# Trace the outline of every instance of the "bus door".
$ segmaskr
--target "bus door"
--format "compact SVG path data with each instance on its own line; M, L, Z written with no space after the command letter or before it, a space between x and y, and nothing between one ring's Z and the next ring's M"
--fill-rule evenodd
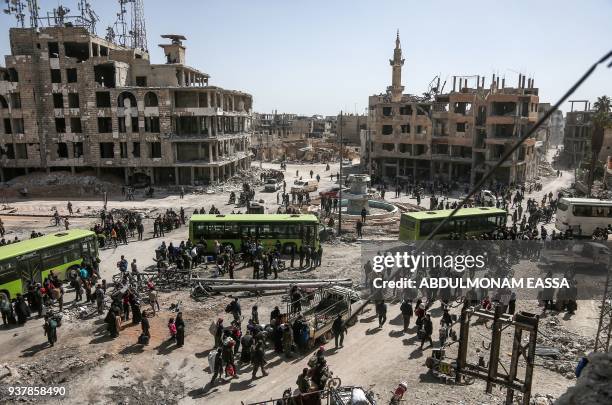
M302 236L303 234L302 241L302 245L314 247L314 227L311 225L302 225L303 229Z
M42 267L40 257L36 254L29 254L18 258L17 263L17 269L21 277L24 291L31 280L32 280L36 283L42 283Z
M465 233L467 229L466 222L466 220L464 219L454 219L455 227L455 232L460 233Z

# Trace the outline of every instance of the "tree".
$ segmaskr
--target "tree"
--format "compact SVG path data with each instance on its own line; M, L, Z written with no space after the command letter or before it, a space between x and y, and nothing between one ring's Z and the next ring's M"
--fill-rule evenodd
M596 102L595 102L593 106L597 112L604 112L606 113L611 111L612 105L610 97L604 95L599 97L598 97Z

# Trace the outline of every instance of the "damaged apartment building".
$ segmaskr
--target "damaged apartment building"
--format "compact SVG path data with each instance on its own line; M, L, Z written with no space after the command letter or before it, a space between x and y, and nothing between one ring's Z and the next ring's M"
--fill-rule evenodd
M368 129L362 132L362 161L376 176L391 179L454 181L473 184L480 179L519 138L534 125L538 118L538 89L534 87L533 81L520 74L517 87L508 87L504 80L494 76L490 85L485 88L485 78L480 76L452 77L452 91L445 93L437 84L429 94L422 96L404 94L401 79L401 70L404 62L398 33L393 57L390 61L392 68L392 85L388 87L386 93L369 97ZM522 182L530 180L537 176L539 158L535 138L526 141L494 174L495 180L502 183Z
M34 171L93 171L99 174L115 174L128 184L195 185L223 180L250 166L250 152L252 96L243 92L224 89L209 85L209 75L186 65L183 35L162 35L168 42L160 45L165 55L166 64L151 64L147 51L118 45L93 34L84 27L67 25L60 26L10 29L11 55L5 57L6 68L0 68L0 144L2 181Z

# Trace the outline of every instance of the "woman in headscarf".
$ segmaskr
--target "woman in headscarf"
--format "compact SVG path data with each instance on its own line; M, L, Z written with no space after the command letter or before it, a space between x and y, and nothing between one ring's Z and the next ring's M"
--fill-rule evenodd
M181 347L184 345L185 333L185 325L184 321L182 317L182 312L179 312L176 317L175 322L177 332L176 339L177 343L177 347Z

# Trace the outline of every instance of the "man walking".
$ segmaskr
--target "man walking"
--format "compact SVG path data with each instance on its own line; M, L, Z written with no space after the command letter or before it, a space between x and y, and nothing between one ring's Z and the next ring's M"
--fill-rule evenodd
M338 342L340 342L340 347L344 347L343 346L344 335L347 331L346 327L343 322L340 314L339 313L337 317L334 321L332 327L332 331L334 335L335 342L335 346L336 350L339 346L338 347Z
M423 320L421 343L420 349L422 350L424 345L425 341L429 341L431 347L432 346L433 346L432 336L433 330L433 325L432 323L430 314L426 314L425 318Z
M403 320L403 332L407 332L408 329L410 324L410 320L413 315L413 309L411 301L407 299L405 299L401 305L400 308Z
M265 360L265 354L262 341L260 339L257 343L253 352L253 356L252 360L253 362L253 366L252 379L255 379L257 371L261 368L263 376L267 376L269 374L264 370Z
M379 327L379 328L383 328L382 327L386 321L387 306L385 302L381 300L376 305L376 314L378 315Z

